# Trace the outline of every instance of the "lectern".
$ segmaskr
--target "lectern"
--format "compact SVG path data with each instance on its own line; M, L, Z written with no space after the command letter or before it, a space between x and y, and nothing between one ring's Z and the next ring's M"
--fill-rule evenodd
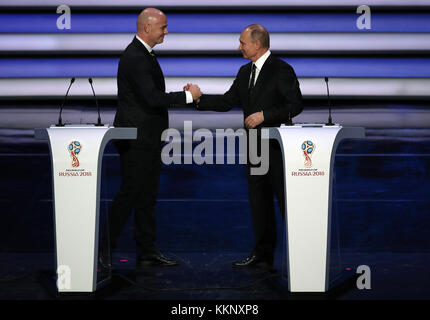
M286 247L288 271L288 289L292 292L326 292L329 288L329 263L331 228L331 209L333 174L333 167L337 146L342 139L359 138L365 138L364 128L343 127L339 125L298 124L291 126L282 126L278 128L268 128L268 138L277 140L280 144L283 158L285 195L286 203Z
M52 165L53 187L53 199L56 261L58 278L57 283L58 292L94 292L97 287L98 235L99 229L99 207L102 157L106 144L112 139L136 139L137 133L137 128L116 128L108 126L80 125L68 125L64 127L51 126L51 128L35 129L35 138L49 141Z

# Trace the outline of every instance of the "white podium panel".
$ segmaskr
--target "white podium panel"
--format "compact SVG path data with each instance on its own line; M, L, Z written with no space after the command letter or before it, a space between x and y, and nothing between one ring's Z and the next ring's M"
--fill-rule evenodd
M269 128L269 138L278 140L282 150L284 169L284 179L286 206L286 234L288 269L288 287L291 292L324 292L328 290L329 284L329 265L332 191L333 167L336 150L340 140L348 138L364 138L364 128L347 128L337 125L333 126L315 125L295 125L276 128Z
M35 138L49 140L51 154L53 181L53 201L55 232L56 257L58 278L57 287L59 292L92 292L96 290L97 281L98 238L99 224L99 211L101 168L103 154L106 144L112 139L136 139L137 133L137 128L115 128L107 126L97 127L93 125L89 126L71 126L62 127L52 127L45 129L35 129Z

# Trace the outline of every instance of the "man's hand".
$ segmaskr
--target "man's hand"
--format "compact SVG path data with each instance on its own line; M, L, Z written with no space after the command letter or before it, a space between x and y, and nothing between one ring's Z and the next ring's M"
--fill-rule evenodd
M262 112L256 112L256 113L249 115L245 120L245 124L246 128L251 129L256 127L264 121L264 117Z
M193 100L197 102L197 104L200 100L201 95L202 97L202 93L200 89L197 84L192 84L188 83L183 89L184 91L188 91L192 94Z

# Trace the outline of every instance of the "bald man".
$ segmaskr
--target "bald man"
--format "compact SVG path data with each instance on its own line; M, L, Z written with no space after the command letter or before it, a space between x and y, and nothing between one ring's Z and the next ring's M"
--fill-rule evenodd
M293 68L282 60L272 55L269 49L270 45L270 37L266 29L261 25L254 24L245 28L241 34L239 41L239 49L244 57L252 62L241 67L230 89L224 95L209 95L203 94L198 105L198 110L228 111L237 106L241 106L244 114L244 125L249 133L248 129L257 129L257 136L261 137L261 127L275 127L287 122L302 111L302 97L297 78ZM284 198L282 154L279 145L276 141L269 141L269 171L264 175L251 175L252 164L248 161L247 167L248 193L254 232L254 245L252 251L246 259L233 262L233 267L239 268L260 266L272 268L276 243L276 222L274 202L274 196L276 196L282 215L285 209ZM183 88L188 89L189 85Z
M137 20L137 34L123 53L119 63L117 78L118 92L118 106L114 121L114 127L137 127L137 140L121 141L115 141L120 157L122 181L121 187L110 208L108 230L111 250L115 250L117 240L134 208L134 221L137 261L136 265L138 268L151 265L168 266L178 265L178 261L166 257L156 248L156 226L155 207L159 184L161 164L161 133L169 127L168 116L168 108L178 106L184 106L199 98L201 94L199 87L192 84L186 92L182 91L166 93L164 75L151 48L164 41L164 37L168 34L167 19L164 13L154 8L147 8L140 13ZM111 267L110 260L102 255L102 264Z

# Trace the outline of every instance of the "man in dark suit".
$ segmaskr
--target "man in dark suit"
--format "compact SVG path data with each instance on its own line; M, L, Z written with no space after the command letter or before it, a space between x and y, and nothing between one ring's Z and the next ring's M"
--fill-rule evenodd
M163 12L153 8L147 8L137 18L137 34L124 52L119 63L117 79L118 91L118 106L114 121L114 127L137 127L137 140L118 141L114 142L120 155L122 182L120 190L116 196L111 207L108 220L108 237L111 250L115 249L117 239L134 209L134 219L137 261L137 267L152 265L172 266L178 264L177 260L167 258L155 247L156 237L156 226L155 207L159 183L161 164L161 133L168 128L168 107L183 106L187 103L191 103L201 95L200 89L193 84L187 91L183 91L166 93L164 75L152 50L155 45L163 42L164 36L168 33L166 17Z
M275 127L287 122L302 111L302 97L297 78L293 68L282 60L272 55L269 49L270 42L267 30L262 25L250 25L241 33L239 49L245 58L252 61L241 67L230 89L223 95L209 95L203 94L199 100L197 110L227 111L236 106L242 106L244 114L244 122L248 135L248 151L249 149L249 129L257 129L258 142L260 140L262 127ZM248 159L247 170L248 188L251 213L253 223L255 244L251 253L245 260L233 262L233 267L250 267L260 265L273 266L274 253L276 245L276 220L274 208L274 195L276 195L282 215L285 209L283 178L283 168L282 157L279 142L271 140L269 144L269 171L263 175L255 175L251 174L252 165ZM256 149L260 150L259 143Z

